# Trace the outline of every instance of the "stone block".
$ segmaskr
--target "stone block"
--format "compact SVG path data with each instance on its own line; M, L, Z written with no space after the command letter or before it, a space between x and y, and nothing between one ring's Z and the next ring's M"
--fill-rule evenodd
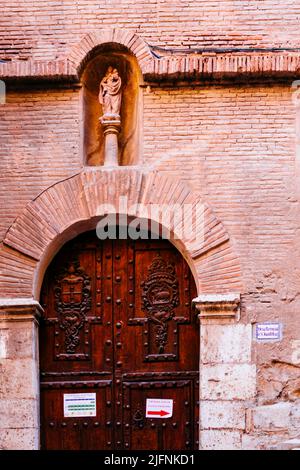
M39 388L37 365L36 361L29 359L8 359L0 361L0 398L5 399L19 399L23 398L30 399L34 399L38 396Z
M35 346L34 324L30 320L30 322L15 323L11 322L9 326L9 334L7 338L6 349L7 347L7 357L11 359L18 358L32 358L34 354Z
M291 408L291 420L292 426L297 427L295 428L300 429L300 402L296 403L292 403Z
M208 366L202 366L200 385L200 396L202 400L234 400L232 399L242 400L254 397L256 392L256 366L248 364L239 365L223 364Z
M0 450L39 450L39 432L37 428L28 428L26 429L0 429Z
M200 435L201 443L201 449L206 450L237 450L241 449L241 436L238 431L218 430L203 430Z
M295 439L290 439L282 442L276 446L276 450L295 450L299 448L300 446L300 439L298 438L293 438Z
M203 363L242 363L251 362L252 329L251 325L235 324L229 325L201 325L201 352L200 361Z
M11 399L2 399L0 402L0 429L15 428L29 428L38 427L39 420L38 413L38 407L37 400L31 399L28 400L24 399L17 400Z
M243 429L245 429L245 405L240 402L212 401L202 401L200 404L200 421L202 429L213 428Z
M255 408L252 412L252 416L254 428L261 430L268 431L272 431L280 429L288 429L291 425L291 403L282 402L271 405L262 406Z
M258 437L249 435L247 434L243 434L242 437L242 450L257 450L259 446L258 443Z

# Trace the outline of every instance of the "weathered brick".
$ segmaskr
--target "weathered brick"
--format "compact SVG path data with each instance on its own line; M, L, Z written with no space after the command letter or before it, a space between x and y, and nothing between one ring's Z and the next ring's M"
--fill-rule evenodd
M232 4L216 0L205 4L201 2L189 2L185 0L170 0L163 2L159 0L134 2L130 0L105 0L100 3L93 0L80 0L76 3L66 0L59 5L47 0L42 0L37 3L20 0L16 6L10 0L2 3L2 26L8 32L1 37L0 45L3 59L18 57L25 59L31 56L50 59L64 56L71 46L77 44L87 32L94 32L112 25L142 34L146 42L156 46L181 48L194 47L200 48L223 47L252 47L297 46L299 42L299 30L298 26L299 4L297 0L287 0L284 4L270 0L261 1L257 0L242 0L237 7L232 8ZM55 35L49 44L49 34L50 30L55 30Z

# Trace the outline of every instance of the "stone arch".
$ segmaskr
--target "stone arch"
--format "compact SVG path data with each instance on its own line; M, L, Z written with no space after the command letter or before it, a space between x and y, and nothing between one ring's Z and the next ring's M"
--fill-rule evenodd
M78 44L74 46L68 58L76 69L79 76L90 58L93 54L93 51L103 45L108 44L114 44L123 46L134 55L135 55L139 64L142 74L147 70L147 64L153 60L153 55L148 45L141 37L130 31L118 29L109 29L101 30L86 34L82 40Z
M38 299L40 286L48 264L64 243L79 234L95 227L97 222L106 214L108 205L117 206L120 196L127 197L127 206L132 208L128 215L142 217L141 205L178 205L189 204L193 211L198 203L202 209L201 216L196 221L193 234L186 236L179 223L174 230L183 237L173 242L188 262L194 275L199 294L240 292L242 288L241 275L239 261L233 250L228 233L208 205L201 200L200 196L181 181L156 172L146 174L135 168L122 168L114 170L101 168L97 170L86 170L51 186L29 203L23 212L15 221L6 233L0 253L0 288L3 297L31 298ZM201 237L195 240L194 233L201 233ZM164 221L158 220L164 226L168 228Z

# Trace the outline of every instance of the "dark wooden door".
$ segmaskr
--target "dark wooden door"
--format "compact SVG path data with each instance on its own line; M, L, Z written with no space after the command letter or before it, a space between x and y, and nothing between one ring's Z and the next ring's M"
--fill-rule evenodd
M196 449L198 445L198 399L199 337L196 316L191 307L191 300L196 294L195 284L188 266L180 254L169 242L161 240L115 240L99 241L94 232L82 235L67 243L48 268L43 285L41 302L45 310L40 327L41 409L42 448L46 449L161 450ZM169 418L146 418L146 400L150 398L173 400L173 415ZM83 406L89 397L96 398L96 411L94 404L87 404L87 413ZM75 398L76 404L66 411L66 405ZM78 414L77 404L83 403ZM91 416L76 416L82 412Z

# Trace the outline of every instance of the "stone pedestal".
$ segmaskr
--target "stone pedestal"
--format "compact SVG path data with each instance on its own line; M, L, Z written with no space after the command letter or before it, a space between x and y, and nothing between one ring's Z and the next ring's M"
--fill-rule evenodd
M0 449L7 450L39 450L39 377L38 354L38 318L42 310L38 302L31 299L0 299Z
M201 295L193 301L199 313L200 329L200 448L207 450L242 449L242 437L246 431L246 411L249 403L255 395L256 387L256 370L251 357L252 328L250 324L239 323L240 317L240 294L234 293L230 294L205 294Z
M118 136L120 132L121 128L121 123L120 116L110 117L105 115L100 118L100 122L103 128L105 141L104 148L104 166L115 167L119 165L118 158Z

